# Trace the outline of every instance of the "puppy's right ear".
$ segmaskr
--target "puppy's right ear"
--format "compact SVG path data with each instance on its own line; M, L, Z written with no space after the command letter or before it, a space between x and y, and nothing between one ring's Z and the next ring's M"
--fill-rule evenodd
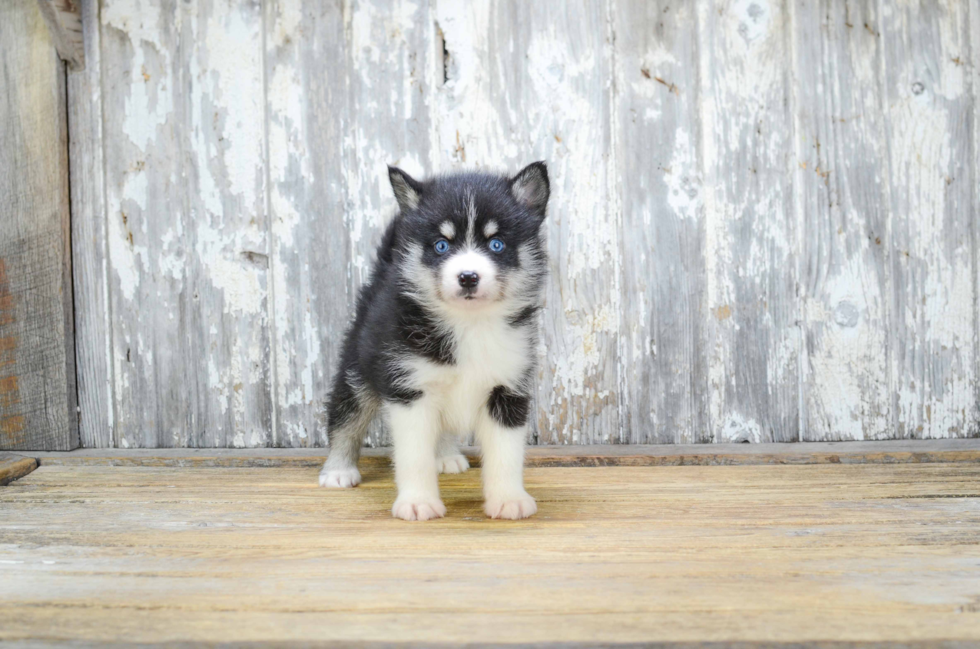
M414 210L420 204L422 193L422 185L405 172L398 168L388 165L389 178L392 188L400 209L403 212Z

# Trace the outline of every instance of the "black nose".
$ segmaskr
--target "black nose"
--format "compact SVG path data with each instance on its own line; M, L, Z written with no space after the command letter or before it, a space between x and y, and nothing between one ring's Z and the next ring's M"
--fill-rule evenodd
M468 289L472 289L477 287L479 280L479 275L473 271L464 271L458 274L458 280L461 287Z

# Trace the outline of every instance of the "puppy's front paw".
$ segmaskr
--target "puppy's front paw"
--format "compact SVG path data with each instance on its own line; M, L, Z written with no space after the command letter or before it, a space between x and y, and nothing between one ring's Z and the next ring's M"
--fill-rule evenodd
M406 496L397 499L392 508L392 516L408 521L424 521L443 517L446 513L446 508L439 498L410 497Z
M326 468L322 469L319 475L319 485L322 487L339 488L349 488L357 486L361 481L360 473L356 467L348 467L344 468Z
M443 474L456 474L464 472L470 467L469 463L466 457L461 454L437 458L437 465L438 473Z
M536 500L525 492L521 492L520 494L514 497L495 498L493 497L487 499L484 505L484 510L487 516L494 519L502 519L517 520L530 517L537 512Z

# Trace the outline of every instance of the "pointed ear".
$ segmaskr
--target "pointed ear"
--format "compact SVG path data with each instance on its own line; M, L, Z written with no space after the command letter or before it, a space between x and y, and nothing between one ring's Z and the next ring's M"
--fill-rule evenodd
M422 194L422 185L405 172L396 167L388 166L389 177L393 192L401 211L411 211L418 207Z
M510 180L511 191L515 199L520 203L526 206L536 215L543 219L550 194L550 187L546 165L542 160L530 164Z

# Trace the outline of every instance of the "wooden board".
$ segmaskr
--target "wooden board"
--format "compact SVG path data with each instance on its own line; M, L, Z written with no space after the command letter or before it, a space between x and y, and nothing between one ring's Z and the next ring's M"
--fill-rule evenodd
M101 4L102 79L106 198L113 375L116 410L114 446L263 446L271 444L272 417L269 309L269 245L263 117L264 113L263 16L259 4L230 2L151 2L137 7L124 0L112 0Z
M533 443L587 444L826 440L980 436L980 268L975 214L980 211L976 5L972 3L791 2L784 0L707 0L691 3L602 0L547 6L521 2L364 0L335 4L301 0L242 3L227 0L110 0L83 4L87 70L69 74L75 238L86 243L75 251L82 439L86 446L323 447L322 403L358 288L365 281L379 233L394 211L383 165L391 162L419 175L461 168L514 170L533 159L548 160L554 192L547 224L552 273L543 314ZM389 442L381 427L373 428L369 444Z
M860 466L600 468L534 468L527 471L528 490L539 499L539 515L524 522L487 521L480 512L479 471L441 479L449 517L422 525L396 521L388 514L394 490L389 469L366 469L364 485L354 490L322 490L315 485L315 469L196 469L45 466L0 491L0 573L0 641L265 642L387 641L392 642L633 642L980 641L980 513L980 465L921 464Z
M321 403L328 390L353 301L350 290L346 163L339 144L349 137L347 50L344 16L339 4L277 0L266 5L266 65L267 123L272 294L270 319L273 327L274 412L272 438L274 444L287 447L326 446L326 434Z
M72 215L71 221L76 360L80 445L85 448L101 448L114 446L115 407L112 356L112 321L109 309L109 260L107 254L103 142L103 120L101 82L101 37L97 2L84 2L81 8L86 65L83 70L69 69L67 76L68 96L69 159Z
M785 465L808 464L847 464L980 462L980 440L971 439L873 442L768 444L714 444L710 446L691 444L552 446L535 446L527 449L525 465L537 467L628 466L720 466L774 464ZM71 452L41 452L32 454L44 466L84 466L95 465L118 466L225 467L319 467L325 459L325 449L305 448L271 450L263 449L82 449ZM363 452L359 466L390 466L390 449L370 448ZM463 447L461 451L468 457L472 466L480 466L479 448Z
M796 108L796 159L795 179L802 218L803 265L801 279L805 365L803 369L802 439L872 439L889 437L893 431L890 392L889 342L899 342L890 335L889 209L888 151L880 74L884 61L877 2L849 2L844 12L836 10L839 3L792 4L794 74L798 77Z
M690 73L698 66L696 8L694 4L637 1L617 1L615 13L616 45L617 172L621 185L622 230L620 243L623 275L623 327L619 361L623 368L623 443L689 443L715 440L708 422L706 307L704 188L699 144L698 85Z
M30 473L38 467L36 459L15 454L0 452L0 486L4 486Z
M881 28L888 74L886 89L892 217L890 238L892 286L891 392L897 433L908 438L956 437L978 432L976 388L977 378L976 244L975 235L977 206L973 203L976 181L971 163L974 97L971 93L964 52L970 51L968 5L954 1L896 7L884 15Z
M711 431L714 441L728 442L799 441L800 358L799 303L797 295L800 255L798 209L793 205L792 156L791 72L785 64L791 56L787 2L752 3L719 1L698 3L699 43L707 44L699 59L700 107L705 194L708 312L701 315L708 323L708 381Z
M33 449L66 450L78 446L74 360L65 81L63 63L59 60L36 0L14 0L0 4L0 41L4 50L0 67L0 289L0 450Z
M548 162L552 194L546 221L551 276L546 299L539 353L536 430L531 439L540 443L583 444L621 442L619 337L621 313L619 261L620 241L618 194L609 161L613 155L610 78L612 70L611 19L606 2L594 1L556 4L436 1L435 18L445 74L432 107L438 147L433 153L435 169L486 168L515 172L528 163L542 158Z
M972 63L968 72L973 99L972 133L973 155L972 179L971 184L973 188L973 213L980 213L980 18L980 0L971 0L969 7L971 38ZM974 279L974 311L975 339L977 345L974 350L975 360L974 369L975 377L980 377L980 227L974 219L971 232L974 251L974 268L976 273ZM969 436L980 436L980 414L972 419L968 418L965 423ZM974 381L975 402L980 409L980 380Z

